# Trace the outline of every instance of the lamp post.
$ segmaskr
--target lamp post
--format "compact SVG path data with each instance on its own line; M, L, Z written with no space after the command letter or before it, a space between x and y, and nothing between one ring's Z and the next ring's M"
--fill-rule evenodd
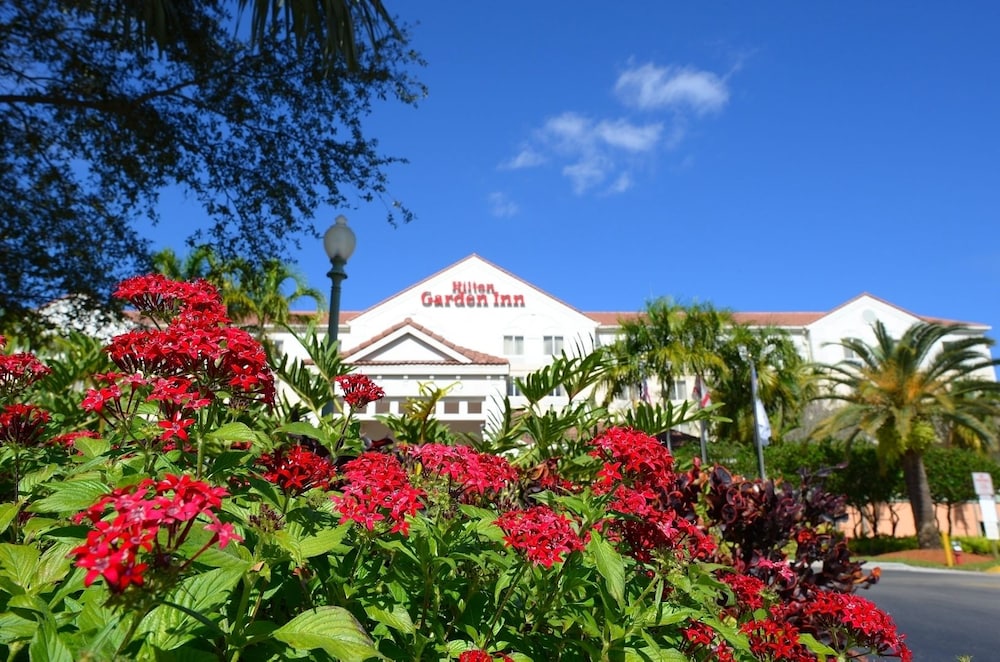
M331 268L327 275L331 280L331 298L326 342L329 348L335 348L338 341L339 319L341 291L341 283L347 276L344 267L356 248L356 238L354 232L348 227L346 217L338 214L334 224L329 227L324 236L324 247L331 263ZM324 413L331 414L333 410L333 400L328 404Z

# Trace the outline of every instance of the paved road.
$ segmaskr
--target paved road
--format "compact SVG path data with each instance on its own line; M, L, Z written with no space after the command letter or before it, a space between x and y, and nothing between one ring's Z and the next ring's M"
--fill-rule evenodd
M907 634L907 642L914 654L914 662L954 662L959 655L971 655L973 662L1000 662L1000 574L906 569L895 564L885 564L881 579L873 588L858 594L873 601L892 615L900 632Z

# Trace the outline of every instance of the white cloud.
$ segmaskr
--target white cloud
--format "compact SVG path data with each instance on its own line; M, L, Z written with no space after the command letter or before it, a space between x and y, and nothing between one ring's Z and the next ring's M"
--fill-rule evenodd
M629 173L625 172L620 174L608 189L608 193L615 194L623 193L633 187L633 181Z
M574 192L579 195L584 193L605 180L607 176L607 164L603 163L599 157L592 156L563 167L562 172L571 181Z
M488 195L488 201L492 215L499 218L505 218L514 216L520 211L519 206L514 202L505 194L501 192L494 192Z
M500 169L511 170L540 166L546 162L546 158L539 152L530 148L524 148L516 156L500 164Z
M728 102L729 94L725 81L712 72L697 70L689 67L657 66L650 63L624 71L619 77L615 86L615 92L626 105L643 110L672 109L680 110L689 109L699 114L720 110Z
M662 132L663 125L658 123L638 126L620 119L613 121L602 121L596 126L595 133L608 145L634 152L648 151L656 145Z
M729 92L725 78L708 71L670 65L662 66L650 63L630 68L620 74L614 85L615 98L621 103L623 112L617 116L591 116L577 111L567 111L547 118L514 157L500 164L501 169L512 170L552 163L568 179L574 192L579 195L595 190L605 194L621 194L633 188L636 183L633 173L648 167L662 153L678 148L688 134L689 125L699 116L723 110L729 100ZM648 114L657 113L663 117L640 121L628 114L637 110Z

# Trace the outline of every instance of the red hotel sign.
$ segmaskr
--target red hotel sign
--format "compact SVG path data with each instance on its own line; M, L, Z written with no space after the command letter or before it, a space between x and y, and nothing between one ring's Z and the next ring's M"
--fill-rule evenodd
M451 294L436 294L426 290L421 295L421 302L424 307L439 307L480 308L488 307L509 308L525 308L524 294L507 294L498 292L492 283L480 283L472 281L453 281Z

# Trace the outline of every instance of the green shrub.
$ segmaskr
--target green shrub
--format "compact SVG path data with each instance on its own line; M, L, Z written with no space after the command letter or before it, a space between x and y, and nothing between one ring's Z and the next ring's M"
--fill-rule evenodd
M895 537L884 535L878 536L861 538L853 538L849 540L849 547L854 554L862 556L873 556L900 551L918 549L919 545L915 536Z

